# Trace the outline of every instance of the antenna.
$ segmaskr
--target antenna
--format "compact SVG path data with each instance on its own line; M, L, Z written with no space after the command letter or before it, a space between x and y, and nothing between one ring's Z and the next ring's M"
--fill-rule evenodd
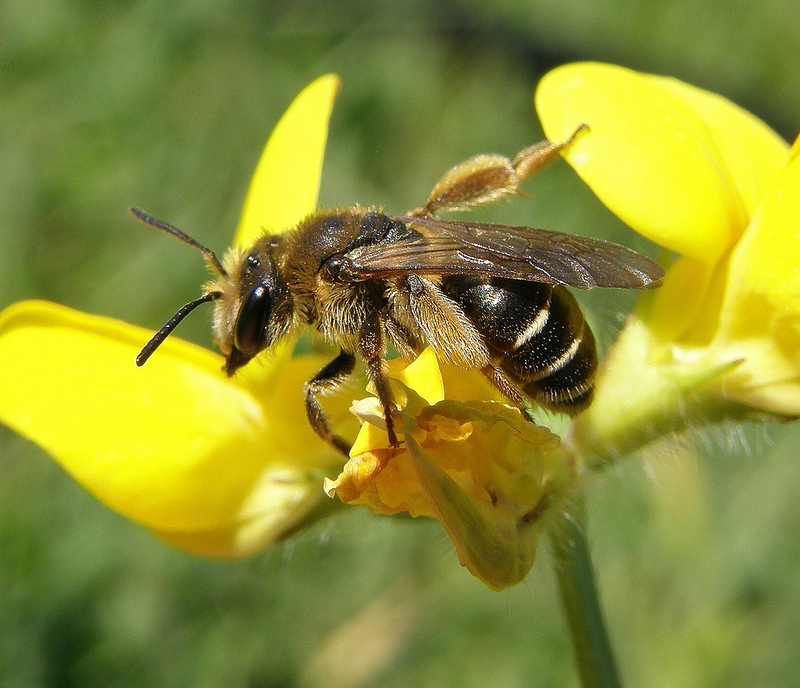
M219 299L223 293L219 291L211 291L181 307L148 341L135 358L135 362L138 367L143 366L155 351L180 322L199 305ZM136 207L130 207L129 211L132 216L144 224L169 234L186 244L199 250L218 274L223 277L228 277L227 273L214 252L175 227L158 219Z
M155 351L178 324L191 312L198 306L205 303L219 299L223 292L216 291L209 292L198 298L182 306L150 339L141 350L135 359L135 363L139 367L143 366Z
M160 230L175 237L184 243L197 249L202 253L210 263L216 272L223 277L227 277L227 273L214 252L210 249L201 244L177 228L165 222L158 219L138 208L130 206L129 211L132 216L144 224Z

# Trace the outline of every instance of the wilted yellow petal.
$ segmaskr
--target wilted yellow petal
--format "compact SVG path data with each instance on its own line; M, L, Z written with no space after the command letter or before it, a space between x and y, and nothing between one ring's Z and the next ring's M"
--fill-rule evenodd
M485 401L459 402L447 398L431 406L407 386L401 391L408 402L396 416L396 429L404 444L394 450L385 446L385 437L377 436L373 447L355 445L350 459L336 480L325 480L325 491L345 503L362 505L379 514L408 513L413 516L433 516L442 523L455 544L461 563L488 585L497 590L519 582L529 571L534 559L542 515L558 502L575 478L575 465L569 456L559 449L559 438L545 428L525 420L518 410L497 402ZM356 402L352 409L369 429L382 420L380 405L374 398Z
M336 493L343 503L349 503L356 499L367 490L374 477L383 470L386 464L387 457L391 455L391 451L387 453L375 452L363 453L349 460L336 480L324 479L324 490L331 498Z
M419 482L436 518L444 527L454 544L461 564L492 589L500 590L518 583L525 578L534 563L541 526L537 518L529 518L488 507L475 500L432 459L413 438L408 438L408 450Z
M578 137L565 153L566 158L597 195L621 219L644 236L683 255L713 264L739 236L749 221L748 210L752 208L779 161L782 144L763 124L725 99L702 92L669 79L640 74L623 68L595 63L580 63L557 68L543 78L536 92L536 105L548 139L565 140L581 122L589 125L589 131ZM748 156L758 152L760 163L752 165Z
M281 367L253 364L232 380L221 373L222 359L216 354L173 337L167 340L141 370L134 365L134 356L151 333L118 321L84 314L47 302L21 302L0 314L0 420L49 451L67 471L104 503L169 539L202 552L224 556L248 553L291 529L301 515L317 505L321 482L320 469L337 463L332 451L315 436L306 423L300 384L324 363L317 357L297 359Z
M428 346L411 364L401 358L389 361L389 377L402 383L393 389L397 397L396 402L401 406L407 403L404 388L410 388L428 404L433 404L446 398L461 401L480 399L501 400L500 394L479 371L473 370L466 371L438 360L434 351ZM351 456L355 456L376 448L388 448L388 437L382 420L383 412L375 399L357 401L351 410L363 423L351 450ZM375 423L380 418L380 428L370 421L374 415Z
M357 436L351 448L350 456L354 457L377 448L385 448L389 447L387 432L383 424L376 425L371 422L362 422ZM351 408L351 412L360 419L367 417L371 414L377 423L383 416L383 411L377 399L372 398L355 402ZM364 410L362 404L368 401L369 410Z
M248 246L264 231L276 233L295 226L302 218L316 209L329 118L340 83L338 76L329 74L318 78L303 90L294 100L276 126L263 152L248 190L234 243L237 246Z

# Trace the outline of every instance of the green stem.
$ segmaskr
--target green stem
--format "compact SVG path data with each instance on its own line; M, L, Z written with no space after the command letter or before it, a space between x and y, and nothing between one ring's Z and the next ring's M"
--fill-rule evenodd
M564 612L571 637L577 665L583 688L620 688L621 684L600 606L596 584L584 528L585 524L583 502L573 503L571 507L563 512L560 525L551 529L555 570Z

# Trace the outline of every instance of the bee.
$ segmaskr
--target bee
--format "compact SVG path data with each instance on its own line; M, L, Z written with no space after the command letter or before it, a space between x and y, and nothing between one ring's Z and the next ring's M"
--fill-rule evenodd
M582 126L567 140L560 143L543 142L522 150L513 161L501 155L479 155L455 166L440 179L424 205L403 216L357 206L315 211L283 234L263 234L247 249L232 248L223 259L176 228L132 207L131 212L139 221L166 232L202 252L216 276L199 298L186 304L147 342L135 360L141 367L181 320L200 304L214 301L213 336L225 358L224 371L230 376L264 350L305 327L315 328L324 339L340 347L340 353L303 386L308 422L319 437L347 456L351 444L333 430L318 398L337 389L350 376L360 355L382 406L390 446L399 446L392 418L394 406L384 360L389 345L410 360L430 345L438 356L464 369L478 369L506 398L530 418L530 401L554 411L575 414L590 404L598 361L595 341L578 303L566 287L652 288L660 285L662 267L632 250L604 240L530 228L437 218L440 212L462 210L520 192L519 183L552 161L586 127Z

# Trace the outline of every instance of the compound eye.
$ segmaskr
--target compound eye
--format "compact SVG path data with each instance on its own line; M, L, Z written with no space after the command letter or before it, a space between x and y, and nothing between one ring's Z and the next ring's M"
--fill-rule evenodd
M256 355L266 345L266 336L265 327L271 311L271 300L269 291L265 285L259 283L249 294L243 302L237 317L234 333L234 345L241 353L250 358Z

